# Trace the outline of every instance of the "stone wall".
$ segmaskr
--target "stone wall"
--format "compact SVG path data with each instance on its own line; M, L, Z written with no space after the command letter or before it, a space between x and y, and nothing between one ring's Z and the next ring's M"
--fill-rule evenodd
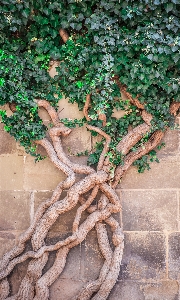
M118 281L108 299L113 300L180 300L180 290L179 286L180 280L180 227L179 212L180 190L180 137L178 131L167 131L165 138L166 146L158 152L160 163L152 163L151 170L139 175L136 168L132 167L118 187L117 192L121 198L123 210L120 216L116 216L122 224L125 234L125 248L121 270ZM20 233L28 228L39 203L50 196L54 188L65 176L52 165L48 158L35 164L34 158L26 154L22 148L4 131L1 123L0 132L0 165L1 169L0 186L0 257L15 244ZM92 230L85 241L70 252L65 270L61 276L51 287L50 300L70 300L77 293L88 280L96 279L103 261L102 257L98 249L95 231ZM91 150L95 142L85 128L76 128L68 137L63 139L63 144L70 159L86 164L86 157L78 157L74 155L86 149ZM72 221L77 207L73 211L61 216L54 225L48 236L47 242L57 241L58 237L64 237L71 232ZM77 107L62 100L60 104L59 113L60 118L66 117L73 118L82 116ZM10 276L12 293L16 292L27 266L27 262L17 267ZM51 253L46 269L52 265L55 253ZM41 114L45 123L49 121L47 114L42 109Z

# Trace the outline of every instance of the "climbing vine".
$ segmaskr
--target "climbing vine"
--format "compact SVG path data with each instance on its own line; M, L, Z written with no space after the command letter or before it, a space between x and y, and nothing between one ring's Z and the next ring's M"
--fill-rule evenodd
M0 291L3 295L1 299L8 299L9 291L7 277L16 264L32 258L27 273L21 284L19 291L12 299L48 299L49 295L48 288L62 272L69 250L83 240L92 228L96 228L99 246L105 259L99 278L84 289L76 299L106 299L116 281L121 263L123 247L123 235L122 230L111 214L121 210L119 199L115 192L115 188L131 165L135 165L140 173L149 168L152 161L158 162L156 152L162 145L161 140L166 130L174 127L175 119L180 107L180 17L180 4L178 0L143 0L139 1L123 0L116 1L74 0L49 1L43 0L1 0L0 13L0 35L1 39L0 60L0 114L5 130L24 146L26 151L38 160L43 158L37 151L38 144L44 147L52 162L67 175L67 179L59 184L50 198L39 209L30 228L19 239L18 245L5 255L2 262ZM84 152L77 155L88 155L88 166L82 166L72 163L64 154L61 143L61 135L66 136L77 126L86 126L93 136L100 135L103 139L98 142L92 153ZM73 224L72 236L51 246L46 246L44 240L50 228L60 214L72 209L78 201L81 205ZM79 108L84 114L84 118L77 120L59 119L57 109L62 96L72 103L77 103ZM42 275L42 270L47 261L49 252L57 249L57 257L52 268ZM40 106L46 109L51 119L51 125L45 125L38 114ZM113 233L113 242L115 250L111 249L103 222L110 226ZM80 225L81 212L85 210L89 211L89 217ZM26 242L31 238L32 250L23 254ZM75 178L76 173L84 174L85 178L76 185ZM63 201L58 200L63 189L70 189ZM123 114L119 119L114 116L114 110L123 110ZM50 77L50 69L56 64L56 76ZM97 205L91 204L98 196L98 189L101 194ZM8 104L12 113L8 115L6 110ZM86 197L87 192L91 192L90 196ZM113 279L108 283L109 278Z

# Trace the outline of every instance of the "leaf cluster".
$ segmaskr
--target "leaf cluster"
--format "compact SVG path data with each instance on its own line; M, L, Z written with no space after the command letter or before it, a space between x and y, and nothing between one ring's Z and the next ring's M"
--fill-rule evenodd
M179 101L180 76L180 4L178 0L132 0L106 1L86 0L82 1L69 0L53 1L41 0L2 0L0 10L1 49L0 56L0 106L10 103L15 105L16 111L8 117L2 109L1 113L2 119L5 125L5 129L30 152L34 140L41 139L46 133L47 127L43 125L38 115L36 99L47 99L55 108L62 95L68 97L70 102L76 102L81 110L84 105L87 94L91 94L91 101L88 113L91 120L90 124L102 128L102 122L99 118L99 114L106 114L107 123L103 130L111 136L112 142L111 152L115 166L118 154L114 152L115 145L127 134L128 130L142 123L142 119L137 108L122 101L118 86L113 78L116 74L122 84L126 85L128 90L134 97L138 94L140 102L144 104L146 110L153 116L152 123L152 131L173 126L174 120L170 114L169 108L172 101ZM55 60L60 61L55 78L50 78L48 71L51 62ZM65 45L59 35L60 27L66 29L70 37ZM86 120L77 120L73 121L66 119L62 121L68 126L82 125ZM125 115L119 119L113 118L113 113L116 108L125 109ZM93 163L97 162L102 145L97 147L95 154L90 156L89 161Z

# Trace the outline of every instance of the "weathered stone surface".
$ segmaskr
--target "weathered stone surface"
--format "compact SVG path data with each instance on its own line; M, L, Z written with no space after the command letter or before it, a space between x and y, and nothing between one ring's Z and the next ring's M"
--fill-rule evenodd
M0 142L1 140L0 147L0 155L3 154L7 154L12 153L16 151L16 143L14 138L10 136L11 135L6 132L5 132L3 128L4 128L4 124L1 124L0 122Z
M114 117L118 119L123 117L126 113L126 111L124 110L120 110L114 109L113 112L112 117Z
M81 119L85 116L84 115L82 111L79 111L77 103L73 103L68 102L68 98L62 98L59 102L58 115L60 119L62 119L66 118L74 120L75 119Z
M160 163L151 163L150 168L151 166L151 170L147 171L147 169L143 174L139 174L136 167L131 167L128 171L127 173L122 180L121 185L120 183L121 188L128 189L150 189L161 188L159 189L168 188L180 188L180 156L168 156L170 157L165 157L162 159L160 159Z
M100 270L103 264L104 260L99 249L96 231L94 229L92 230L91 230L87 236L86 240L82 243L82 247L81 266L81 279L86 281L93 280L97 279L99 275Z
M175 281L164 281L160 282L150 283L135 282L127 280L128 281L121 281L117 282L109 297L109 300L178 300L178 283Z
M162 141L163 142L165 143L165 147L163 147L159 150L157 152L159 157L160 157L164 155L177 155L179 152L179 130L172 130L168 129Z
M138 282L128 281L118 281L111 292L109 296L109 300L145 300L144 295L141 289L140 288L140 283Z
M145 300L177 300L179 299L178 294L179 296L178 289L178 283L175 281L165 281L157 283L153 283L141 284L140 287L141 291L143 291L144 297ZM139 300L138 297L137 300Z
M156 190L147 190L143 191L121 191L122 199L122 215L123 227L125 231L137 231L141 230L148 231L153 231L172 230L176 231L178 228L178 204L177 193L176 191Z
M54 282L50 288L50 299L53 300L71 300L75 297L74 296L78 294L79 292L83 287L84 283L81 281L77 281L75 277L74 280L66 279L58 279Z
M64 234L71 231L72 227L72 223L73 221L72 217L74 214L72 211L70 212L68 212L65 214L60 215L56 221L52 226L50 230L53 234L53 232L58 232L62 234ZM36 192L34 198L34 210L36 211L38 206L44 201L51 197L53 192ZM63 199L66 195L66 193L64 191L61 195L60 199Z
M55 188L59 183L60 182L65 179L65 175L53 165L49 158L44 159L44 160L37 163L35 163L34 158L28 155L26 158L25 162L24 171L24 189L27 190L34 190L32 189L39 190L54 190Z
M69 156L78 155L76 154L86 150L90 151L91 149L91 136L90 132L87 131L86 127L82 126L84 127L76 128L74 128L70 134L66 137L62 137L62 140L63 148L66 154L71 155Z
M48 199L52 196L53 191L35 191L34 194L34 211L35 213L37 209L40 204Z
M168 263L169 267L169 278L172 279L176 279L180 280L180 232L176 232L169 235L169 259Z
M1 191L0 194L0 208L1 206L0 213L0 230L23 230L27 228L30 224L30 195L28 192L16 191Z
M73 279L80 280L80 276L81 258L81 245L77 245L77 246L71 249L68 254L66 264L64 269L61 275L60 274L60 279ZM52 231L50 232L49 232L47 237L45 241L47 245L51 245L56 243L61 240L63 240L69 236L71 234L61 234L57 232ZM53 265L56 255L56 250L55 252L49 254L49 260L45 267L43 271L44 273Z
M165 237L162 233L148 232L126 232L125 237L125 245L120 274L118 279L145 280L156 279L154 280L164 279L166 275L166 252Z
M15 152L15 154L11 154L3 156L0 156L0 166L1 170L0 177L0 190L22 190L23 188L23 164L24 164L22 156L18 156Z
M61 276L62 279L73 279L80 280L80 276L81 258L81 245L79 245L71 249L69 253L67 258L67 262L65 268L62 273Z
M4 232L0 231L0 260L1 258L1 257L15 245L16 236L13 233L9 232Z
M38 112L39 117L42 119L44 125L48 126L51 122L52 124L52 121L47 111L42 107L41 106Z
M30 259L29 259L24 262L20 264L17 265L12 272L9 277L9 280L11 291L10 297L12 295L15 295L18 291L22 280L26 274L27 269Z
M72 232L72 227L73 223L77 210L80 205L78 203L73 209L59 216L56 221L52 226L50 231L53 232L60 232L61 234L65 234L69 232ZM52 196L52 192L35 192L34 195L34 210L36 211L40 203L41 203ZM83 213L82 215L80 225L85 218L86 218L87 214ZM60 197L60 200L65 198L66 194L66 192L63 192Z

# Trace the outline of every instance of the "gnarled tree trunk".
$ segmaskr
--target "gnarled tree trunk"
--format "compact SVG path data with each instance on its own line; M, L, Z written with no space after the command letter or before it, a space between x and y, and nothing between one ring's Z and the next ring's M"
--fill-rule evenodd
M151 134L151 122L152 116L144 110L144 105L140 103L138 99L134 99L126 90L126 87L121 85L117 77L113 77L121 91L131 103L137 107L141 114L144 123L129 131L127 135L117 145L116 150L120 152L124 155L124 164L116 167L113 178L110 169L110 163L106 154L108 150L111 139L103 130L93 126L87 125L87 128L96 132L105 138L104 148L100 156L99 162L96 170L90 167L73 163L66 156L61 143L61 136L67 136L71 133L70 129L65 127L59 120L58 116L54 108L50 105L48 101L39 99L37 100L38 106L46 109L52 121L53 127L48 130L48 137L35 142L43 147L50 159L55 166L66 175L66 179L58 184L50 198L40 204L30 226L19 238L17 244L14 248L4 255L0 263L0 299L23 300L45 300L49 299L49 288L52 284L61 274L65 267L68 254L71 249L81 243L92 229L95 228L97 233L99 248L104 258L104 262L98 278L94 281L88 283L76 297L77 300L93 299L100 300L106 300L117 280L120 269L124 245L124 239L123 230L112 214L121 212L121 202L115 190L116 186L132 164L138 159L147 154L158 145L165 133L159 130ZM56 244L46 245L45 240L49 231L59 216L74 208L79 201L80 206L77 210L72 227L72 234L63 240L58 241ZM26 274L21 283L17 294L9 296L10 290L8 280L8 276L17 264L24 262L30 258ZM56 250L56 257L52 267L44 273L42 272L48 260L49 253ZM87 95L83 112L87 120L89 120L88 111L91 99L91 95ZM143 145L138 147L135 151L131 151L132 147L136 145L148 132L150 138ZM68 36L64 30L60 30L60 34L64 41L67 42ZM84 211L89 212L87 217L80 225L81 216ZM112 248L107 232L108 225L112 232ZM180 105L173 104L171 113L175 114ZM26 252L25 248L28 241L31 242L32 250ZM106 117L99 113L99 119L103 121L104 126L106 123ZM66 197L59 201L61 195L64 190L68 190ZM83 174L84 178L76 182L76 174Z

